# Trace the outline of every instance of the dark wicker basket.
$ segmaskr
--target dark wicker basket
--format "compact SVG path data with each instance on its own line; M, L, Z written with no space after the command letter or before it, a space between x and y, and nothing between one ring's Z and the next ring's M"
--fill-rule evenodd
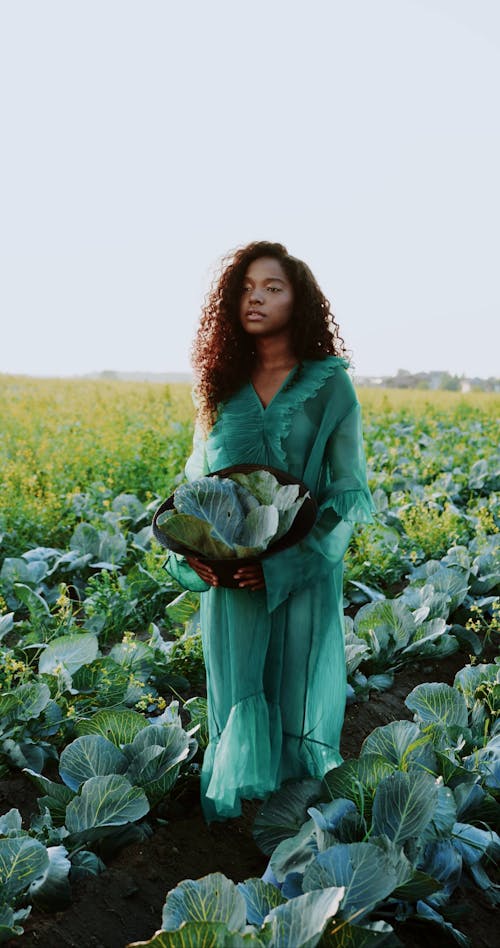
M306 485L289 474L285 471L268 466L247 464L228 467L207 475L224 477L236 473L248 474L260 470L268 471L274 475L280 484L299 484L299 496L309 495L304 501L287 533L270 545L259 557L243 558L210 559L166 536L158 525L157 520L166 511L174 508L174 494L164 501L155 513L152 524L154 536L165 547L184 556L194 556L206 563L215 571L221 585L232 588L238 588L238 582L234 580L234 573L239 567L253 564L272 554L283 550L302 540L314 525L317 515L317 504Z

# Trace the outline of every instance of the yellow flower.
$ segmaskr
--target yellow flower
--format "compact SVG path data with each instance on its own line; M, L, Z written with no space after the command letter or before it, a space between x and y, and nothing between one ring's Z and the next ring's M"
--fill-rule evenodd
M134 687L145 688L145 683L143 682L139 679L135 677L133 673L130 673L129 678L129 682L130 686Z

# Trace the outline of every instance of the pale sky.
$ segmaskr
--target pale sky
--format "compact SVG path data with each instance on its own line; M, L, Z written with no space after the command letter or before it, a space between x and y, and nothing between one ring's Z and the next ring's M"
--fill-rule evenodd
M332 304L359 375L438 369L486 377L500 374L500 121L500 2L494 0L167 0L0 0L0 184L0 372L69 376L107 369L126 371L189 371L189 349L213 269L228 250L256 239L278 240L308 263Z

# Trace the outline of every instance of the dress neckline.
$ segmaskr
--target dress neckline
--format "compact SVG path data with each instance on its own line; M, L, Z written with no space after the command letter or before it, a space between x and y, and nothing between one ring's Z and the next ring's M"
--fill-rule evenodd
M300 363L297 363L289 372L268 403L264 405L254 386L252 381L250 379L249 384L250 388L262 412L266 412L271 406L286 386L297 371Z

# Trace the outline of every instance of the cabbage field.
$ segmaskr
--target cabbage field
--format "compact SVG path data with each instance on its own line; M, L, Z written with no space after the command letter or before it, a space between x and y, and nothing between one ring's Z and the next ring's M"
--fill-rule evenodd
M500 807L500 607L498 395L361 390L370 485L377 511L375 525L357 529L346 558L344 591L348 702L342 748L344 762L323 779L288 783L263 803L249 803L240 819L205 827L198 804L198 775L206 739L204 674L196 593L183 593L163 568L165 554L152 538L151 519L159 504L180 482L191 439L193 410L188 387L113 381L45 380L0 376L2 414L0 466L0 942L9 944L122 948L127 945L298 948L459 945L495 946L493 909L499 901ZM259 879L269 859L281 889Z

